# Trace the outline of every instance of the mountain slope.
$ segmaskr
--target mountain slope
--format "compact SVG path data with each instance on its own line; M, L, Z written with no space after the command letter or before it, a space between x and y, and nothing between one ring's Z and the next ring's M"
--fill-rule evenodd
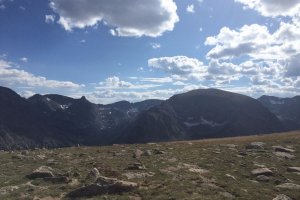
M120 141L126 140L128 142L147 142L151 141L193 139L234 136L241 135L259 134L277 132L285 130L275 115L270 112L255 99L242 95L214 89L201 90L192 91L182 94L175 95L159 106L153 108L141 114L137 120L126 130L125 134Z
M290 130L300 129L300 96L296 96L292 98L282 98L271 96L263 96L259 98L258 99L258 100L280 119L287 129Z

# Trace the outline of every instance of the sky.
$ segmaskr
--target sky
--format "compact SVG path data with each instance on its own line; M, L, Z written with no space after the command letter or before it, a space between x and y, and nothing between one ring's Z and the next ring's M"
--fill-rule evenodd
M299 95L300 89L300 15L300 0L142 0L0 0L0 85L11 88L26 98L38 93L43 94L54 93L78 98L82 96L95 103L105 104L122 100L133 102L149 99L166 99L175 94L202 88L216 88L248 95L255 98L264 95L287 97Z

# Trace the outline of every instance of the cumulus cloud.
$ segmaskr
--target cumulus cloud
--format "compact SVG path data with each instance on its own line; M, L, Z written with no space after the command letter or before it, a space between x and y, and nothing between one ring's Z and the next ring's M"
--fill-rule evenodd
M236 0L234 1L243 4L245 9L253 9L257 11L262 15L268 17L288 16L292 17L298 14L300 10L300 0Z
M193 4L191 4L187 6L186 11L189 13L195 13L195 9Z
M161 44L157 43L150 43L150 46L154 49L156 49L161 48Z
M137 36L135 37L146 36L155 37L160 36L167 31L172 31L175 25L179 20L177 13L177 6L173 0L127 0L101 0L95 1L83 0L79 1L69 0L51 0L50 5L54 12L56 12L59 16L59 23L63 26L65 30L70 31L75 28L84 28L94 26L101 22L105 25L112 27L111 32L112 35L125 36Z
M45 15L45 22L48 23L54 23L55 21L55 15Z
M182 79L186 79L193 78L199 80L203 79L203 77L207 71L207 67L199 60L195 58L191 58L184 56L176 56L172 57L167 57L153 58L148 60L148 66L152 68L161 70L168 74L170 74L173 78Z
M6 86L10 87L15 86L20 86L25 87L23 86L38 87L54 89L79 89L83 87L84 87L84 85L80 85L69 81L50 80L44 77L35 75L20 69L16 67L17 66L13 63L5 60L0 60L0 84Z
M24 57L23 57L19 59L21 60L19 61L21 61L25 63L29 62L28 61L28 58Z
M129 82L123 81L118 77L116 76L106 78L103 82L100 82L96 88L97 90L102 89L147 89L157 87L161 85L149 84L134 84Z

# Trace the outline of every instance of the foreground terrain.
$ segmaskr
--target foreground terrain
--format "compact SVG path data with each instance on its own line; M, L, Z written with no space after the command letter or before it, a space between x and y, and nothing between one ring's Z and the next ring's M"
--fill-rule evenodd
M77 147L53 149L42 149L6 152L0 152L0 199L42 199L46 200L57 199L131 199L135 200L144 199L250 199L276 199L300 199L300 131L262 136L255 136L185 142L157 143L130 145L117 145L101 147Z

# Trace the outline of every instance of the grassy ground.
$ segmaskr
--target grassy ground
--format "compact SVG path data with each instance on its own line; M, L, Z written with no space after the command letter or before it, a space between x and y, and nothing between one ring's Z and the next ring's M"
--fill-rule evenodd
M267 200L275 198L277 194L284 194L295 200L300 199L300 189L278 189L277 185L288 182L300 185L300 174L286 171L288 167L300 167L300 132L287 133L270 135L194 141L151 144L123 145L118 145L102 147L77 147L47 150L43 149L28 151L0 152L0 199L66 199L66 194L84 185L92 182L88 175L93 168L97 168L102 176L117 178L123 180L128 180L127 175L149 175L145 177L134 177L128 181L139 183L139 188L130 192L121 194L107 194L90 199L131 199L135 200L144 199L194 199L209 200L232 199ZM43 165L52 167L56 174L67 174L72 180L68 183L51 183L40 179L30 180L25 177L35 169ZM258 182L250 171L264 166L275 172L268 182ZM279 158L275 155L272 146L279 145L297 150L292 154L296 157L292 159ZM245 146L252 142L266 142L264 150L247 150ZM147 169L145 170L128 170L127 167L136 162L141 162ZM149 156L145 155L134 159L133 154L138 149L143 151L150 150L153 154ZM164 154L155 154L154 149L161 150Z

